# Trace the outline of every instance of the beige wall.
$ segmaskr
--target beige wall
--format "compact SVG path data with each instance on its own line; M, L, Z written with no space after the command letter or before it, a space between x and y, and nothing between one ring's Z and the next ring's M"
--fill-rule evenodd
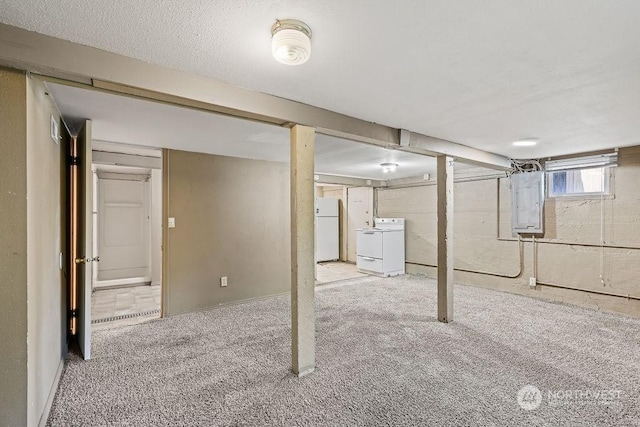
M27 236L27 94L26 78L24 74L0 68L0 157L0 278L0 326L0 426L21 426L26 424L27 410Z
M57 382L57 376L62 366L63 358L61 320L65 315L61 303L64 292L59 267L59 254L62 250L61 230L60 173L60 141L54 142L50 136L50 119L52 115L60 126L58 113L42 82L28 78L27 103L27 270L28 314L28 425L37 425L47 405L47 400L55 394L53 387Z
M168 217L175 217L177 227L166 230L165 276L165 316L211 307L218 304L287 292L290 290L290 220L289 197L289 168L287 164L234 158L169 150L165 150L165 193ZM220 276L228 276L228 286L224 289L220 285Z
M640 248L640 167L640 147L620 150L620 166L614 169L614 197L583 199L547 199L545 218L545 235L537 245L537 279L541 282L603 292L640 297L637 280L640 275L640 250L574 246L557 243L579 243L600 245L601 224L603 224L605 244ZM455 268L492 273L504 276L516 276L520 272L518 243L512 239L510 228L510 191L508 178L494 179L460 182L455 183L454 244ZM415 187L377 190L378 215L406 217L406 253L409 272L425 272L433 277L436 269L415 264L436 265L436 185ZM456 271L456 281L566 302L582 304L595 308L640 316L640 301L556 288L541 285L529 290L528 280L533 274L533 255L531 242L528 238L523 245L523 273L516 278L510 278ZM500 206L498 216L498 193Z
M0 425L16 426L37 425L46 414L54 392L66 348L64 287L57 258L63 243L60 179L61 175L60 145L53 142L49 136L51 114L59 122L59 117L41 82L28 78L22 73L0 69L0 141L2 153L0 157L0 202L2 217L0 224L0 295L0 341Z
M321 191L322 195L319 194L318 197L331 198L335 198L341 200L342 200L343 196L343 187L341 186L334 186L328 187L330 186L323 186Z

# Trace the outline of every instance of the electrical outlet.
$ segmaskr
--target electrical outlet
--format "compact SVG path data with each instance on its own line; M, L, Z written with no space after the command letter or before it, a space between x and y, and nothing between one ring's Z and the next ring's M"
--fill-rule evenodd
M226 276L222 276L224 277L221 277L220 282L221 287L227 287L227 285L228 281Z
M536 278L534 277L530 277L529 280L529 286L531 287L535 287L537 282L536 283Z

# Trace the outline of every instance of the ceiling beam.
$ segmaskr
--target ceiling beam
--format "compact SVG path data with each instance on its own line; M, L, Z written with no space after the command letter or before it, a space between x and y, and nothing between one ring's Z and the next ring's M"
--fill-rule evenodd
M315 127L330 133L334 132L354 140L381 145L388 144L398 144L398 130L323 109L202 77L56 38L40 34L0 23L0 64L45 75L83 83L92 80L95 87L154 99L161 96L162 100L184 105L186 99L218 107L212 110L225 114L284 125L291 123Z
M473 164L479 166L502 170L507 170L511 169L511 163L510 159L504 156L488 152L453 142L401 129L399 133L400 137L400 150L433 156L444 155L449 156L464 163Z
M314 179L317 184L334 184L352 187L383 187L386 185L386 181L381 180L349 177L334 175L317 173L314 175Z
M309 105L266 94L127 57L95 48L40 34L5 24L0 24L0 65L6 66L83 84L91 84L96 88L126 95L145 98L288 127L299 124L316 128L316 132L384 147L396 148L425 155L446 155L494 168L508 168L506 158L451 142L409 132L409 144L400 145L401 133L398 129L370 122Z

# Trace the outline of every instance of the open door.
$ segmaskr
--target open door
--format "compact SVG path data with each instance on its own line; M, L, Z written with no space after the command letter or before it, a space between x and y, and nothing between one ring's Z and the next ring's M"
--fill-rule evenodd
M93 259L93 191L92 158L91 121L87 119L77 137L78 180L77 184L78 218L77 251L76 265L77 269L77 312L78 316L77 331L77 336L79 347L85 360L91 359L91 307L92 285L92 273L91 262L98 261L97 257Z
M356 230L360 228L374 227L373 218L373 187L349 187L347 191L347 261L354 263L357 261L356 245L357 235Z

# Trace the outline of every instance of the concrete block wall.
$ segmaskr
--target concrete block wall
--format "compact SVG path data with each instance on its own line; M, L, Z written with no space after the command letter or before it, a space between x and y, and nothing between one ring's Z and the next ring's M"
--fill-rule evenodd
M618 167L612 169L612 195L603 197L546 199L545 212L545 233L535 244L537 261L534 266L534 246L528 237L520 244L511 233L511 198L508 178L484 178L459 180L454 187L454 245L456 281L496 289L636 316L640 315L640 297L640 185L640 147L620 149ZM431 183L420 186L377 190L377 209L380 216L406 217L406 255L408 272L422 272L434 278L437 261L436 214L436 186ZM538 282L578 289L562 289L541 284L532 289L528 287L529 277L537 276ZM605 296L606 293L620 296Z

